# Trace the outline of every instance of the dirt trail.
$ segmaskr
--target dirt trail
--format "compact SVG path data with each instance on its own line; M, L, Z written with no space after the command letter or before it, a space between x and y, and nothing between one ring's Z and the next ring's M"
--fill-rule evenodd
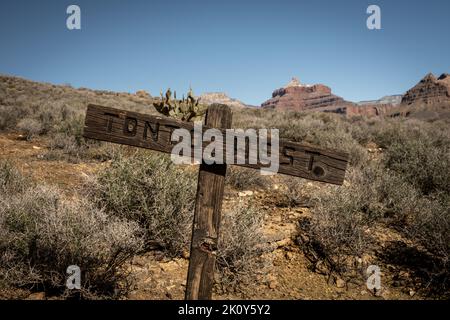
M19 133L2 133L0 136L0 159L7 159L13 161L18 168L25 174L30 175L36 181L58 186L67 193L71 193L74 187L79 186L87 175L96 171L103 164L93 163L69 163L65 161L48 161L44 159L44 155L48 151L47 140L43 138L38 138L31 141L25 140Z

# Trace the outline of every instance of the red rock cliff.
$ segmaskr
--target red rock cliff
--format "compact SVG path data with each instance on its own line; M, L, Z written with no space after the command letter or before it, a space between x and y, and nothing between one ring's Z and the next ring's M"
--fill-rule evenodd
M261 104L262 108L271 108L275 109L300 111L316 109L325 109L331 112L333 108L340 109L346 106L353 105L353 103L346 101L342 98L333 94L332 93L330 88L322 84L308 85L303 85L294 77L289 84L282 88L276 89L272 94L272 98Z
M438 79L431 73L426 76L415 86L411 89L406 92L402 99L402 104L410 105L411 104L421 103L426 105L437 104L443 104L450 103L450 75L446 73L442 74Z

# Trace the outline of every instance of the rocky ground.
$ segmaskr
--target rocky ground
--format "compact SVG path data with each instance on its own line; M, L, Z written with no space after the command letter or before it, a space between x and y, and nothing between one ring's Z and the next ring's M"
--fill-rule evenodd
M224 202L224 210L233 206L238 201L256 200L266 212L264 232L271 250L264 257L270 267L268 272L256 276L256 280L238 292L220 293L217 289L213 299L387 299L415 299L420 297L406 285L407 272L388 265L382 268L382 290L375 295L367 290L364 283L354 284L345 283L342 279L330 277L311 270L311 263L305 256L300 245L295 240L298 235L298 219L310 215L308 208L281 208L276 206L272 190L249 190L243 191L227 190ZM23 172L29 174L39 181L57 185L64 190L69 197L74 196L73 190L80 186L86 177L105 166L107 162L70 163L65 161L49 161L44 158L48 145L44 137L30 142L25 140L17 133L1 133L0 138L0 159L12 159ZM137 283L128 296L129 299L183 299L189 258L167 259L161 252L153 251L144 255L136 257L130 262L129 270ZM44 293L18 292L2 293L10 298L14 296L31 299L45 299ZM374 230L380 233L381 242L395 241L396 234L387 234L382 230ZM317 188L316 184L311 184L306 187ZM277 185L271 187L276 189Z

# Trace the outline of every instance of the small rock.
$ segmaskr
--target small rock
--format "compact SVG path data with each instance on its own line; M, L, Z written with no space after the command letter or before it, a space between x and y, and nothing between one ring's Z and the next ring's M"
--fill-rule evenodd
M339 288L344 288L346 284L345 281L339 278L337 279L336 280L336 287Z
M281 248L289 246L293 244L292 241L292 239L288 238L284 239L281 240L277 241L276 242L276 246L277 248Z
M383 289L381 293L381 297L385 298L383 299L388 299L390 295L390 291L387 289Z
M189 259L190 255L190 252L187 250L183 250L181 256L183 257L181 258L188 259Z
M288 252L285 253L285 256L287 260L292 260L293 258L293 253L288 251Z
M398 275L400 278L408 278L410 277L410 273L406 271L400 271Z
M328 268L326 266L322 261L318 261L315 265L314 267L316 272L320 273L325 274L328 272Z
M274 289L276 288L278 284L276 280L272 280L274 281L270 281L268 286L269 286L270 289Z
M35 146L31 147L36 150L40 150L41 148L42 147Z
M412 298L416 293L414 290L410 290L409 293L409 294Z
M37 293L33 293L28 296L27 300L44 300L45 298L45 292L35 292Z

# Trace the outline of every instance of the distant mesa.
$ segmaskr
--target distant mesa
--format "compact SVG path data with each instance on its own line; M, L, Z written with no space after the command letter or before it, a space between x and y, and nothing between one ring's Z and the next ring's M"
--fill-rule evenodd
M450 76L447 72L443 74L437 78L431 73L429 73L416 85L412 88L406 92L402 99L402 104L408 105L417 104L433 105L440 104L446 104L450 103Z
M306 85L308 84L301 84L298 78L294 77L287 85L281 88L274 90L270 99L261 104L262 109L263 108L282 110L303 111L309 110L320 111L326 111L343 113L346 107L354 105L352 102L347 101L331 92L331 88L322 84Z
M216 103L225 104L232 107L242 108L246 107L250 107L249 105L245 104L237 99L231 98L226 94L222 92L206 92L208 93L204 93L199 96L201 103L208 105L210 105Z
M144 90L139 90L137 91L136 91L135 95L141 98L147 98L149 99L153 97L146 91Z
M397 95L391 95L385 96L377 100L361 101L356 103L361 106L370 105L383 105L390 104L394 106L401 104L402 99L404 95L399 94Z

